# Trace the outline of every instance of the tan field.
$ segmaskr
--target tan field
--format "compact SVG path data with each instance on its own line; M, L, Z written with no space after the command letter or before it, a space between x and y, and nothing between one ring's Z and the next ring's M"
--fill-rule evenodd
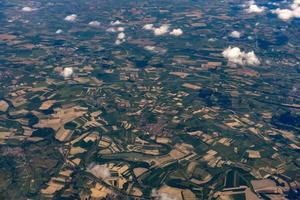
M177 76L183 79L187 77L189 74L184 72L170 72L169 74Z
M145 172L149 170L147 168L143 168L139 167L140 168L136 168L133 170L136 177L138 177L144 173Z
M39 123L34 126L40 128L48 127L52 128L56 131L66 123L71 121L85 114L86 112L85 110L80 107L70 107L72 108L60 109L55 110L55 113L48 117L40 119Z
M58 131L55 136L56 139L60 141L65 141L69 139L72 134L73 131L64 129L64 127L61 127Z
M201 89L201 86L193 84L188 83L184 83L182 86L189 89L197 90Z
M70 151L70 155L74 155L86 152L87 150L81 147L72 147Z
M251 150L247 150L249 158L261 158L260 152L258 151Z
M39 109L42 110L46 110L50 108L56 101L57 100L50 100L43 102Z
M64 186L64 184L59 183L52 181L51 180L48 184L48 187L44 189L41 190L41 193L45 195L51 195L55 193L57 191L61 190Z
M102 185L101 185L98 183L96 183L95 187L90 189L92 194L91 195L92 198L101 199L106 197L107 195L112 193L112 191Z

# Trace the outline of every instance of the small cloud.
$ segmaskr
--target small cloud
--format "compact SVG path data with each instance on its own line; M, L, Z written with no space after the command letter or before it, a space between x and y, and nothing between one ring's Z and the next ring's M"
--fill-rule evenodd
M232 31L229 36L233 38L240 38L241 37L241 33L237 31Z
M119 45L123 43L121 40L117 39L115 42L116 45Z
M33 8L26 6L27 7L23 7L22 10L24 12L31 12L36 10L37 9Z
M148 45L143 48L146 50L151 51L155 51L156 47L154 46L150 46Z
M291 9L283 9L277 8L277 9L272 11L272 13L277 14L278 18L284 21L287 21L294 18L300 18L300 0L294 0L292 4L290 6Z
M92 21L87 24L90 26L96 27L100 26L100 22L98 21Z
M153 30L154 27L153 24L147 24L143 26L143 29L148 30Z
M151 196L154 197L155 200L176 200L178 199L171 194L163 192L161 192L155 189L154 188L151 192Z
M113 27L111 27L105 30L108 32L112 32L113 33L118 31Z
M269 5L277 6L281 5L277 2L268 2Z
M114 33L117 32L122 32L126 29L123 27L111 27L109 28L105 31Z
M264 7L260 7L254 4L252 6L251 4L247 10L248 13L260 13L264 12L265 8Z
M261 13L265 11L265 7L260 7L256 5L255 1L249 1L248 3L249 7L245 10L249 13Z
M63 30L59 29L54 33L59 34L60 34L64 31Z
M77 15L76 14L72 14L67 16L63 19L66 21L73 22L77 19Z
M124 32L120 32L122 33L118 33L117 38L117 40L115 42L116 45L119 45L125 42L127 40L125 38L126 36Z
M181 30L180 28L174 29L170 32L169 31L170 25L166 24L164 24L159 27L154 27L154 25L152 24L147 24L143 26L144 31L145 30L149 30L153 31L154 35L159 36L164 35L168 33L171 35L175 36L179 36L183 34L182 28Z
M119 40L125 39L125 35L126 36L124 32L122 32L118 34L117 39L121 39Z
M122 32L126 29L123 27L117 27L117 31L120 32Z
M113 22L111 22L111 26L112 24L113 26L123 24L121 21L117 20Z
M217 38L209 38L208 40L209 42L213 42L217 41Z
M294 0L291 6L289 6L293 9L297 9L300 5L300 0Z
M146 50L154 53L163 54L167 52L167 49L166 49L159 47L152 46L148 45L147 45L143 48Z
M170 35L179 36L183 34L183 33L182 29L178 28L179 29L173 29L170 33Z
M119 45L125 42L127 40L125 39L117 39L115 42L116 45Z
M164 34L168 33L169 29L169 25L165 24L157 28L154 28L153 31L156 36L164 35Z
M71 67L67 67L65 68L64 68L62 72L61 71L61 75L65 78L68 78L72 76L73 72L73 68Z
M228 61L230 63L238 65L246 65L255 66L260 64L260 62L259 60L253 51L249 52L245 52L240 50L240 48L236 47L231 48L230 46L222 52L223 57L225 57Z
M292 10L288 9L279 9L279 8L273 11L274 14L277 14L278 18L284 21L287 21L294 17L293 12Z
M88 167L88 171L94 175L95 176L99 178L105 179L110 177L111 175L110 170L106 167L102 165L98 165L92 164Z
M300 18L300 6L294 9L293 10L293 14L295 18Z

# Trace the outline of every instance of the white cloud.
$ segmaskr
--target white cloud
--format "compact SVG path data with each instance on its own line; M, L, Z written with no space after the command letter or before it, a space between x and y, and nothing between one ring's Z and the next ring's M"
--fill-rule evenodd
M123 27L115 27L117 28L113 27L111 27L109 28L105 31L114 33L117 32L122 32L126 29Z
M179 36L183 34L182 28L181 30L180 28L174 29L170 32L169 31L170 25L166 24L164 24L159 27L154 27L154 25L152 24L145 24L143 27L144 30L149 30L153 31L154 35L159 36L164 35L168 33L171 35L175 36Z
M209 42L213 42L217 41L217 38L209 38L208 40Z
M167 51L168 50L160 47L159 47L148 45L147 44L144 48L145 50L155 53L161 54L165 54Z
M111 27L105 30L108 32L113 32L113 33L117 31L114 27Z
M61 75L65 78L70 78L68 77L72 76L73 72L73 68L71 67L66 67L66 69L65 67L61 73Z
M165 24L157 28L154 28L153 31L156 36L164 35L164 34L168 33L169 29L169 25Z
M183 33L182 29L178 28L179 29L173 29L170 33L170 35L179 36L183 34Z
M126 36L124 32L122 32L118 34L117 37L116 41L115 42L116 45L119 45L125 42L127 40L125 38Z
M64 31L63 30L59 29L54 33L59 34L60 34Z
M248 2L247 5L248 8L245 10L249 13L260 13L264 12L266 8L265 7L261 7L257 5L256 4L254 0L252 0Z
M290 6L291 9L283 9L277 8L277 9L272 11L272 13L277 14L277 17L282 20L285 21L287 21L294 18L300 18L300 0L294 0L292 4Z
M241 33L237 31L233 31L230 33L230 37L235 38L240 38L241 37Z
M77 18L77 15L76 14L72 14L67 16L63 19L66 21L74 22Z
M279 9L279 8L275 10L274 9L273 13L277 14L278 18L279 18L284 21L288 21L289 19L293 18L293 11L289 9Z
M260 7L255 4L251 4L247 10L248 13L260 13L264 12L265 8L264 7Z
M121 40L126 38L124 37L126 36L124 32L122 32L118 34L117 39Z
M178 199L171 194L162 192L161 192L155 189L153 189L151 193L151 196L154 197L155 200L176 200Z
M115 42L116 45L119 45L123 43L121 40L117 39Z
M123 27L117 27L117 31L120 32L122 32L126 29Z
M298 7L293 10L293 14L295 18L300 18L300 6Z
M110 25L114 25L113 26L122 24L122 22L118 20L115 21L110 23L112 24Z
M148 45L144 47L145 49L146 50L151 51L155 51L156 47L154 46L150 46Z
M111 27L109 28L105 31L114 33L119 32L117 35L117 37L115 43L117 45L119 45L125 42L126 40L126 35L123 31L126 29L123 27Z
M253 66L261 64L260 63L260 62L256 55L255 55L254 51L252 51L247 53L246 54L246 60L248 64L249 65L253 65Z
M26 6L22 8L22 11L25 12L31 12L37 10L35 8L31 8L31 7Z
M269 5L277 6L281 5L277 2L268 2Z
M95 27L100 26L100 22L98 21L92 21L87 24L90 26L91 26Z
M99 178L105 179L111 176L110 170L106 167L102 165L98 165L92 164L88 167L88 171L94 175L95 176Z
M125 39L117 39L115 42L116 45L119 45L125 42L127 40Z
M249 65L253 66L261 64L259 60L253 51L249 52L245 52L240 50L240 48L236 47L231 48L230 46L222 52L222 54L228 61L230 63L238 65Z
M154 27L153 24L147 24L143 26L143 29L148 30L153 30Z
M293 9L295 9L299 7L299 4L295 3L291 4L290 8Z
M146 50L154 53L163 54L167 52L167 49L166 49L159 47L147 45L143 48Z

